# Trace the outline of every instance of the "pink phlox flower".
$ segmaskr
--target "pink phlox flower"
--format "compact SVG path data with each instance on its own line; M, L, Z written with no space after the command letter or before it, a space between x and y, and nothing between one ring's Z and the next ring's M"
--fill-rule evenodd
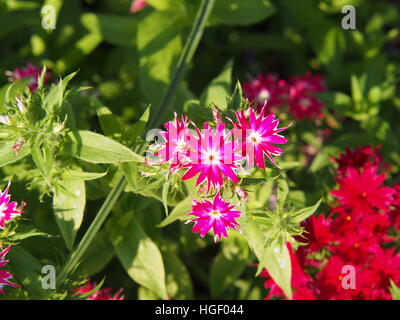
M6 189L2 192L0 194L0 229L4 229L5 224L6 222L11 220L15 217L20 215L24 212L22 208L26 205L24 201L19 207L17 202L13 201L14 202L10 202L11 197L8 193L10 185L10 182L9 182Z
M183 166L189 168L183 176L181 180L188 180L198 174L200 174L196 182L196 187L206 181L207 183L207 194L212 186L216 190L221 188L224 182L224 176L236 184L239 180L235 170L240 170L239 165L244 158L237 152L240 146L238 142L231 140L232 131L225 132L225 125L221 122L215 131L212 129L206 121L203 132L196 128L197 136L192 136L189 142L190 149L188 154L190 162Z
M272 144L285 144L288 140L278 133L286 129L287 127L278 128L279 121L273 113L265 117L265 105L258 114L251 108L245 111L241 110L236 113L237 122L234 122L235 129L239 129L238 135L241 135L242 151L243 156L247 157L250 167L252 167L254 163L254 159L257 166L262 169L265 169L264 154L275 166L279 167L273 157L274 156L280 156L284 151Z
M192 232L199 233L202 238L212 229L215 237L221 239L223 235L227 239L227 231L229 228L237 230L239 225L235 219L240 216L241 212L237 210L232 210L236 207L229 202L224 201L218 192L212 201L207 200L199 202L193 199L192 212L187 214L190 215L197 216L192 221L195 223L192 229Z

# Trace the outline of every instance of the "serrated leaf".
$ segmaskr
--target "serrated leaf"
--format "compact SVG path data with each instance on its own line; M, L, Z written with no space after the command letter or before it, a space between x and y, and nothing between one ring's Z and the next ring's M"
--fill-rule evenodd
M65 149L67 153L79 159L94 163L116 163L132 161L137 162L144 162L143 158L125 146L111 139L99 134L89 131L82 130L78 131L69 132L67 136L67 141Z

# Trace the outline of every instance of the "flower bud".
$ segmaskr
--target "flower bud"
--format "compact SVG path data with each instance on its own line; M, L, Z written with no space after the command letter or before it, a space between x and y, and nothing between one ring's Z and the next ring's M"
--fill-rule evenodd
M17 105L20 112L24 114L25 113L27 112L27 109L22 100L22 99L21 95L20 97L16 97Z
M0 115L0 123L4 124L5 125L11 125L11 122L9 116L5 115Z
M18 140L12 148L13 151L17 153L22 147L24 143L24 138L23 140L22 138Z

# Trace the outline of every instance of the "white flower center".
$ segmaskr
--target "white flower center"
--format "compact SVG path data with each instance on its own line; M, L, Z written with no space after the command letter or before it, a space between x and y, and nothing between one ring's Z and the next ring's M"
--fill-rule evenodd
M220 154L216 151L212 150L207 152L204 154L204 164L208 164L215 165L220 163Z
M262 136L256 131L252 131L248 138L249 141L254 144L257 145L263 141Z
M310 106L311 104L310 100L305 98L303 98L302 100L301 98L300 105L302 108L306 108Z
M184 140L183 138L180 138L177 143L176 150L178 151L182 151L186 149L187 145L187 144Z
M210 214L211 217L215 218L219 218L221 215L220 211L218 210L211 210L209 214Z
M262 90L261 90L257 97L257 99L259 103L263 103L267 101L270 96L270 94L268 90L264 89Z

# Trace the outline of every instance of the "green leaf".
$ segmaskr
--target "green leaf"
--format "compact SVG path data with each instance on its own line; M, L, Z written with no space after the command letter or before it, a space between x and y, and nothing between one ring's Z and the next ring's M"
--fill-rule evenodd
M66 152L79 159L94 163L115 163L132 161L137 162L144 162L143 158L125 146L111 139L99 134L89 131L82 130L78 131L69 132L67 136Z
M20 150L17 153L11 149L16 144L12 142L5 142L0 148L0 167L16 162L24 157L28 154L30 153L30 149L28 145L24 144Z
M17 81L13 82L4 86L0 89L0 107L1 113L5 113L6 112L5 107L5 103L8 102L14 103L15 101L16 96L23 94L26 89L26 87L29 82L28 78L27 78Z
M140 286L138 290L138 300L159 300L159 298L157 294L150 290L144 287Z
M237 80L235 87L231 96L228 100L227 110L238 110L241 105L242 105L243 95L243 94L240 82L238 81Z
M42 148L39 147L35 147L31 148L31 154L34 162L36 166L44 177L47 177L50 172L52 166L53 158L52 160L52 155L46 152L42 152Z
M185 8L184 5L183 0L147 0L148 4L155 8L157 10L161 10L179 11L184 12Z
M212 298L216 298L220 297L224 290L231 286L234 282L243 272L250 260L250 255L249 246L242 236L238 235L235 233L231 233L228 239L223 241L220 252L216 257L211 267L209 283L210 283L211 294Z
M98 101L97 100L93 100L93 104L95 105L97 116L98 116L101 127L105 135L111 137L117 137L121 135L122 131L122 125L118 117L113 114L110 109L103 105Z
M322 63L327 65L331 68L335 68L340 64L341 60L346 48L346 40L344 34L343 29L334 24L328 23L328 20L324 20L320 19L319 28L311 28L310 39L313 46L315 52Z
M65 242L68 249L72 251L76 234L80 227L82 222L86 200L85 185L84 181L80 180L71 180L69 181L62 181L60 184L61 188L54 194L53 202L53 206L56 219L58 225ZM62 191L64 188L67 192Z
M130 141L135 141L143 135L145 131L149 119L150 113L150 106L148 106L143 113L138 121L137 121L132 125L130 127L126 133L126 135Z
M26 27L34 27L40 25L40 17L36 11L30 10L32 11L12 12L13 13L7 12L0 12L0 38L2 38L10 33L15 32L19 29Z
M293 218L293 222L298 223L299 223L306 219L310 216L315 213L319 206L322 201L322 199L320 199L315 205L301 209L296 212L296 216Z
M164 265L160 251L154 242L147 236L137 220L131 218L129 222L126 226L120 226L113 235L112 239L116 254L130 277L136 282L142 286L156 293L161 299L167 299L167 293L165 279L165 274Z
M48 238L53 237L51 234L45 233L38 230L34 228L28 227L30 228L21 228L19 225L17 232L13 234L7 236L7 240L10 241L20 241L29 238L39 236Z
M175 221L190 212L191 212L192 206L192 199L191 197L187 197L178 204L171 212L158 226L160 227L164 227Z
M85 181L90 180L94 180L102 177L106 175L107 173L107 171L103 173L97 173L83 172L81 171L68 169L68 170L65 171L62 176L62 180L83 180Z
M32 295L37 298L44 293L41 284L41 272L42 266L39 261L20 245L12 247L7 256L10 261L8 265L7 264L7 269L12 273L14 278Z
M209 19L211 25L219 24L236 25L240 25L244 26L258 23L274 14L276 10L269 0L217 0Z
M189 274L187 269L176 254L170 250L167 249L162 252L163 258L165 264L166 272L166 279L168 296L172 299L177 300L186 300L193 299L193 291L192 282Z
M292 298L291 281L291 261L286 245L272 245L266 246L268 236L257 224L247 221L242 218L240 222L241 224L241 229L249 243L251 249L253 250L259 261L259 267L257 271L258 275L264 267L268 272L278 286L282 289L286 296L290 299ZM279 250L275 250L277 246Z
M280 211L283 207L289 193L289 188L287 183L286 180L282 179L278 179L277 184L277 204Z
M112 244L109 240L108 235L105 231L99 231L96 235L93 241L89 246L82 258L82 260L78 267L79 272L89 276L93 275L99 272L104 269L114 256L114 252Z
M181 31L185 21L180 15L172 14L167 11L154 11L149 14L138 22L137 46L139 51L139 77L141 89L147 101L151 103L153 107L158 106L166 90L168 84L171 80L172 74L183 46Z
M227 99L231 93L231 80L232 74L233 60L230 60L224 67L222 72L218 77L214 79L201 95L200 100L201 104L205 105L214 104L218 107L223 111L227 111Z
M70 81L76 74L76 72L74 72L69 75L63 79L60 79L59 83L51 88L51 89L47 95L44 100L44 109L45 109L50 112L54 112L55 107L61 107L61 106L63 102L64 94L67 86Z
M137 28L137 20L132 17L118 15L86 13L81 15L81 21L84 26L93 33L100 35L103 40L109 43L119 46L131 46L135 45L136 36Z
M390 290L393 300L400 300L400 287L397 287L395 283L391 278L390 281L391 285Z
M288 250L285 244L282 245L274 243L273 244L264 248L264 251L258 267L257 274L259 274L265 267L269 274L275 282L282 290L286 296L290 299L292 299L292 294L291 281L292 271L290 255Z
M132 188L135 193L138 187L138 181L140 177L137 171L137 164L131 162L121 163L120 167L127 181Z

